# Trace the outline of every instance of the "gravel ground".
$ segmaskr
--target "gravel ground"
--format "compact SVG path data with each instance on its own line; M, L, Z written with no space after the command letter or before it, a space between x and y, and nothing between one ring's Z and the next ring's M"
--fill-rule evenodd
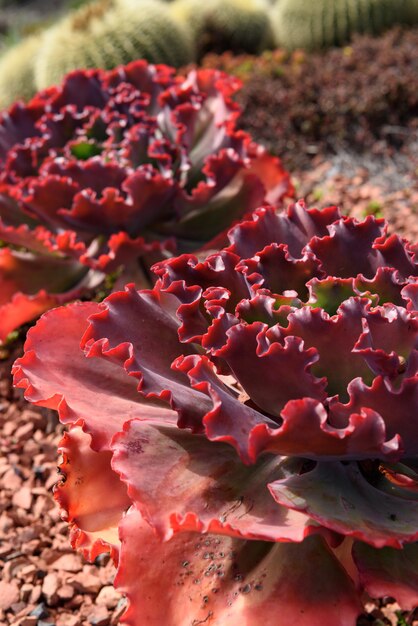
M0 624L18 626L116 626L125 606L125 601L113 588L114 568L107 555L102 555L95 564L85 563L80 555L73 552L69 544L67 523L60 519L60 512L52 497L53 486L57 481L57 447L64 428L56 421L55 412L35 408L27 404L18 392L12 390L9 371L11 364L21 351L21 342L0 366L0 597Z

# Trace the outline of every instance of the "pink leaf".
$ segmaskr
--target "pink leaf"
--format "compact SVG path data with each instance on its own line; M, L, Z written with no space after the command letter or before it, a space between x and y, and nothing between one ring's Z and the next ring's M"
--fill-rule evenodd
M109 358L100 354L100 358L87 358L79 346L81 336L87 325L87 318L101 309L98 303L77 303L54 310L44 315L28 334L24 356L17 360L14 366L15 384L25 390L25 397L33 403L58 410L62 423L83 425L83 429L92 436L92 446L94 450L107 450L114 433L120 430L126 420L134 417L151 419L155 418L172 420L173 413L157 403L146 403L136 391L137 384L133 378L129 378L123 370ZM129 354L121 350L126 359Z
M363 543L354 542L353 554L356 565L360 573L360 580L371 597L391 596L396 598L402 609L414 611L418 604L418 543L406 544L401 551L389 547L377 549Z
M111 465L128 486L128 493L145 518L165 541L180 530L220 533L250 539L262 539L268 541L288 540L298 542L313 532L322 532L307 516L279 506L273 499L267 489L266 484L281 476L280 457L266 456L259 460L256 465L244 466L232 447L221 443L212 443L203 437L170 427L149 425L143 422L131 421L114 440L112 448L115 452Z
M214 626L277 626L278 621L299 626L322 626L327 623L336 626L355 626L357 616L361 610L352 582L320 537L308 538L301 544L248 541L210 534L201 536L189 532L180 533L167 543L160 543L139 513L133 509L123 520L120 531L122 544L119 568L115 583L118 589L127 595L130 605L121 621L130 626L138 626L143 623L149 626L188 626L209 623Z

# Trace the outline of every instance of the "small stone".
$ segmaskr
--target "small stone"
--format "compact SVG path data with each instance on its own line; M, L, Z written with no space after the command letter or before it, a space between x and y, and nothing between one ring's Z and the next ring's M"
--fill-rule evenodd
M3 436L8 438L9 437L14 433L17 427L17 424L11 420L8 420L3 426Z
M3 568L3 579L10 582L17 578L20 572L24 567L28 565L27 559L20 552L16 552L9 555L8 559Z
M12 605L18 602L20 595L18 586L14 582L10 582L0 581L0 609L5 610L10 609Z
M82 605L84 600L84 596L80 594L78 594L74 596L67 602L67 608L72 609L77 609Z
M9 555L14 551L14 546L10 543L3 543L0 547L0 559L3 559Z
M31 436L34 430L34 425L31 423L26 423L21 426L15 431L14 436L15 439L20 442L27 441Z
M40 603L31 611L30 616L34 616L37 619L42 619L48 617L49 614L44 603Z
M40 598L42 593L42 589L40 585L38 585L33 587L29 600L30 600L30 602L35 604L38 602Z
M117 606L115 610L112 615L111 622L111 626L117 626L119 623L120 618L121 618L125 611L127 606L127 599L123 596L119 601Z
M114 609L117 605L121 597L119 593L113 588L115 587L108 585L110 586L104 586L100 591L95 601L97 605L104 605L108 609Z
M92 611L89 613L88 618L89 623L93 626L110 626L110 615L106 607L102 605L103 606L94 606Z
M22 478L17 474L13 468L10 468L3 477L3 483L5 488L13 491L20 488L22 484Z
M68 583L73 584L78 590L82 592L87 593L97 594L101 587L101 583L97 576L84 572L82 572L68 580Z
M33 588L32 584L28 583L24 583L21 588L20 591L20 600L23 602L28 603L29 599L30 599Z
M14 493L12 499L12 504L16 507L22 508L26 510L30 510L32 506L32 499L33 499L31 491L29 487L23 486Z
M15 615L17 615L23 611L24 613L27 607L26 603L21 601L18 601L10 606L10 608Z
M79 616L67 613L62 613L56 617L56 626L81 626L82 622L81 618Z
M44 577L42 588L42 592L46 599L48 605L53 605L57 603L58 598L57 593L60 583L58 577L55 573L51 573Z
M68 584L64 584L63 586L58 589L57 594L60 599L64 601L67 601L71 599L74 595L74 587Z
M81 558L78 554L69 553L61 556L51 564L52 569L63 570L69 572L80 572L83 567Z
M38 622L37 618L32 616L24 616L17 621L11 626L37 626Z
M37 572L37 568L33 564L29 564L21 569L19 573L19 578L20 578L28 582L32 582L35 578L36 572Z

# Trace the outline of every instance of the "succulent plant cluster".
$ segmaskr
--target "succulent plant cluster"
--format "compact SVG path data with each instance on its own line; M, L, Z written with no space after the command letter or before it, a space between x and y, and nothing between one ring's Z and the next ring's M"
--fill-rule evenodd
M70 427L61 444L63 479L55 492L71 526L73 545L90 558L109 550L118 566L115 584L130 600L124 621L131 626L184 626L207 623L219 626L276 626L280 624L353 626L362 609L361 594L394 597L405 610L418 604L418 310L417 247L387 232L383 220L370 216L362 222L342 216L334 206L320 211L297 203L281 214L267 205L230 230L228 246L203 258L188 254L156 263L157 284L150 290L137 291L133 285L111 295L101 304L90 302L74 304L46 313L29 333L23 357L14 365L15 381L32 403L58 410L61 421Z
M106 275L122 270L121 281L135 280L142 284L151 263L170 254L175 248L178 252L197 250L264 201L279 203L284 195L293 193L289 178L279 162L234 125L240 111L230 98L239 85L237 81L217 71L200 70L182 78L165 66L153 66L139 61L109 72L95 70L74 72L67 77L61 86L41 92L27 105L17 104L0 117L0 239L5 243L0 252L0 337L3 341L8 333L52 306L77 297L102 283Z

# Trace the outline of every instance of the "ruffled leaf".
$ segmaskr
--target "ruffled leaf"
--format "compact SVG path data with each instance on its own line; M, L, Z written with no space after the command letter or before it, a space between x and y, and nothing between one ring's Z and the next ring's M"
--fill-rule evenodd
M118 526L124 512L131 504L123 484L116 473L111 470L110 462L112 454L108 451L94 452L90 446L91 437L76 426L63 436L59 446L63 459L59 466L60 473L64 476L54 489L54 496L62 510L62 515L70 523L70 537L72 546L82 552L85 559L94 560L101 552L111 552L113 559L117 562L119 547Z
M100 358L87 358L79 346L81 336L87 325L87 318L100 310L100 305L92 302L71 304L65 308L60 308L45 314L28 334L24 356L17 360L13 368L15 384L25 390L25 397L35 404L58 410L62 423L82 425L84 430L92 436L92 448L97 451L108 449L112 436L122 428L125 421L133 417L151 419L155 418L173 420L172 411L155 403L145 402L137 392L135 380L127 376L123 369L113 362L111 355L106 356L99 353ZM118 357L128 358L128 352L122 348L117 353Z
M279 506L272 498L266 487L267 483L281 476L280 457L267 456L249 467L242 464L232 447L221 443L212 443L200 435L194 435L171 427L155 426L132 420L115 439L111 447L115 452L112 463L114 469L128 486L128 493L145 518L165 541L180 530L220 533L250 539L261 539L267 541L288 540L298 542L313 532L321 531L307 516Z
M375 487L362 473L358 464L354 463L321 462L316 464L315 468L300 474L301 461L289 462L289 476L268 486L276 501L295 510L303 512L327 527L337 532L360 539L378 548L385 546L399 548L406 542L415 541L418 537L418 498L413 494L389 484L385 486L385 479L380 479L380 488Z
M90 354L96 353L113 358L128 372L132 380L138 379L138 389L143 397L153 399L157 398L171 404L172 408L178 412L180 427L189 427L197 431L201 430L202 409L209 404L204 395L190 389L187 378L184 374L171 368L171 364L179 354L193 352L192 348L179 344L177 333L179 323L175 316L176 299L172 296L155 290L137 292L132 285L126 287L126 291L113 294L107 298L101 312L91 318L90 325L83 338L83 342Z

